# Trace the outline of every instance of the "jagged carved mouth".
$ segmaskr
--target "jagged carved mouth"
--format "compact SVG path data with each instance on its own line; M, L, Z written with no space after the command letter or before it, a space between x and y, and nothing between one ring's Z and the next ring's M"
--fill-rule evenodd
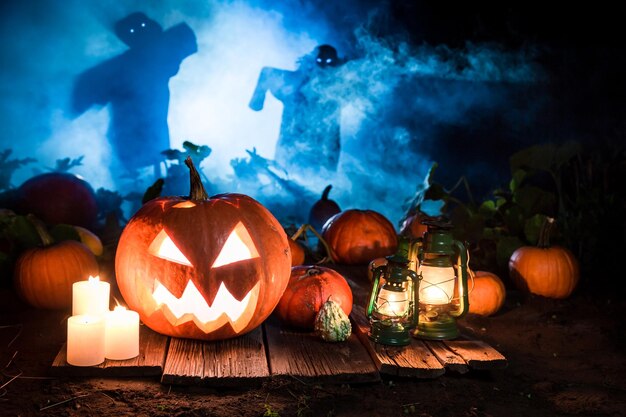
M257 304L261 282L257 282L241 301L237 300L228 290L223 282L220 285L211 307L205 300L200 292L190 279L187 284L180 298L176 297L162 284L156 279L152 295L157 305L157 310L161 310L172 325L177 326L190 321L194 322L199 329L208 334L229 323L237 333L243 330L251 320Z

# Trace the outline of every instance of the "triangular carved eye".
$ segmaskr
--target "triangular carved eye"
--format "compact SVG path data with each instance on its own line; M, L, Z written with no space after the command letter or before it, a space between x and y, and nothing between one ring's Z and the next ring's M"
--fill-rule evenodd
M258 252L250 236L243 223L239 222L232 231L225 243L220 253L214 262L212 266L214 268L234 263L239 261L251 259L259 257Z
M154 256L187 266L193 266L191 263L174 243L163 229L155 238L149 247L148 252Z

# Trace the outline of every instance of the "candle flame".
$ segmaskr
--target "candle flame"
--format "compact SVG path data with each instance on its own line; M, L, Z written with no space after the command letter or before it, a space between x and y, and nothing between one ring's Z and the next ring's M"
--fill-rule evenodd
M117 306L123 307L122 305L116 297L113 297L116 305Z
M94 284L98 283L100 281L99 276L89 276L88 281L90 282L88 283Z

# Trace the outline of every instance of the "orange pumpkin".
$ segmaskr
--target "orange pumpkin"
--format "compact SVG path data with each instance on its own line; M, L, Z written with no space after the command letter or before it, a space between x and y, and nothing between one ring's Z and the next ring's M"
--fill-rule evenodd
M331 269L319 266L298 266L292 268L291 276L287 287L276 309L276 313L283 323L293 327L309 329L313 329L316 316L324 303L330 299L340 305L341 309L349 316L353 302L352 292L345 278L337 272Z
M351 209L335 215L328 220L323 229L322 236L332 250L332 255L335 262L347 264L365 264L376 258L387 256L395 253L398 245L398 239L394 227L389 220L379 213L371 210L363 210Z
M98 264L94 255L87 246L79 242L70 240L55 243L42 224L34 223L43 243L43 247L28 249L19 256L16 262L14 272L14 284L17 292L25 301L34 307L46 309L63 309L70 308L72 303L72 286L74 282L84 280L89 276L98 276Z
M524 246L514 251L509 260L509 271L512 279L519 288L534 294L557 299L567 298L575 288L579 280L580 273L578 261L570 250L563 247L549 245L549 234L554 218L547 218L540 233L538 247Z
M142 321L153 330L170 336L209 340L225 339L246 333L260 325L276 306L289 280L291 259L288 239L281 225L267 209L250 197L239 194L224 194L208 197L190 158L186 161L191 173L191 197L165 197L149 201L131 218L124 230L118 244L116 260L116 272L119 289L129 307L139 313Z
M506 290L504 285L498 276L492 273L484 271L475 271L473 274L473 287L468 294L469 300L469 312L480 315L489 316L497 312L501 308L504 303L506 295Z
M294 240L290 238L288 242L291 252L291 267L295 266L302 265L305 259L305 251L301 244Z

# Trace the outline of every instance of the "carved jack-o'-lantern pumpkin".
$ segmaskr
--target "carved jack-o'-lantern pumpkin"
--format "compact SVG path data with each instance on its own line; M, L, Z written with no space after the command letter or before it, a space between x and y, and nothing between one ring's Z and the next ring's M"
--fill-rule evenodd
M290 276L291 258L287 237L280 224L266 208L250 197L239 194L220 194L209 199L189 158L187 163L192 174L190 198L174 197L160 198L147 202L131 219L125 228L119 242L116 258L116 274L120 292L131 309L138 311L143 322L155 331L171 336L210 340L224 339L248 332L263 322L276 306L286 287Z

